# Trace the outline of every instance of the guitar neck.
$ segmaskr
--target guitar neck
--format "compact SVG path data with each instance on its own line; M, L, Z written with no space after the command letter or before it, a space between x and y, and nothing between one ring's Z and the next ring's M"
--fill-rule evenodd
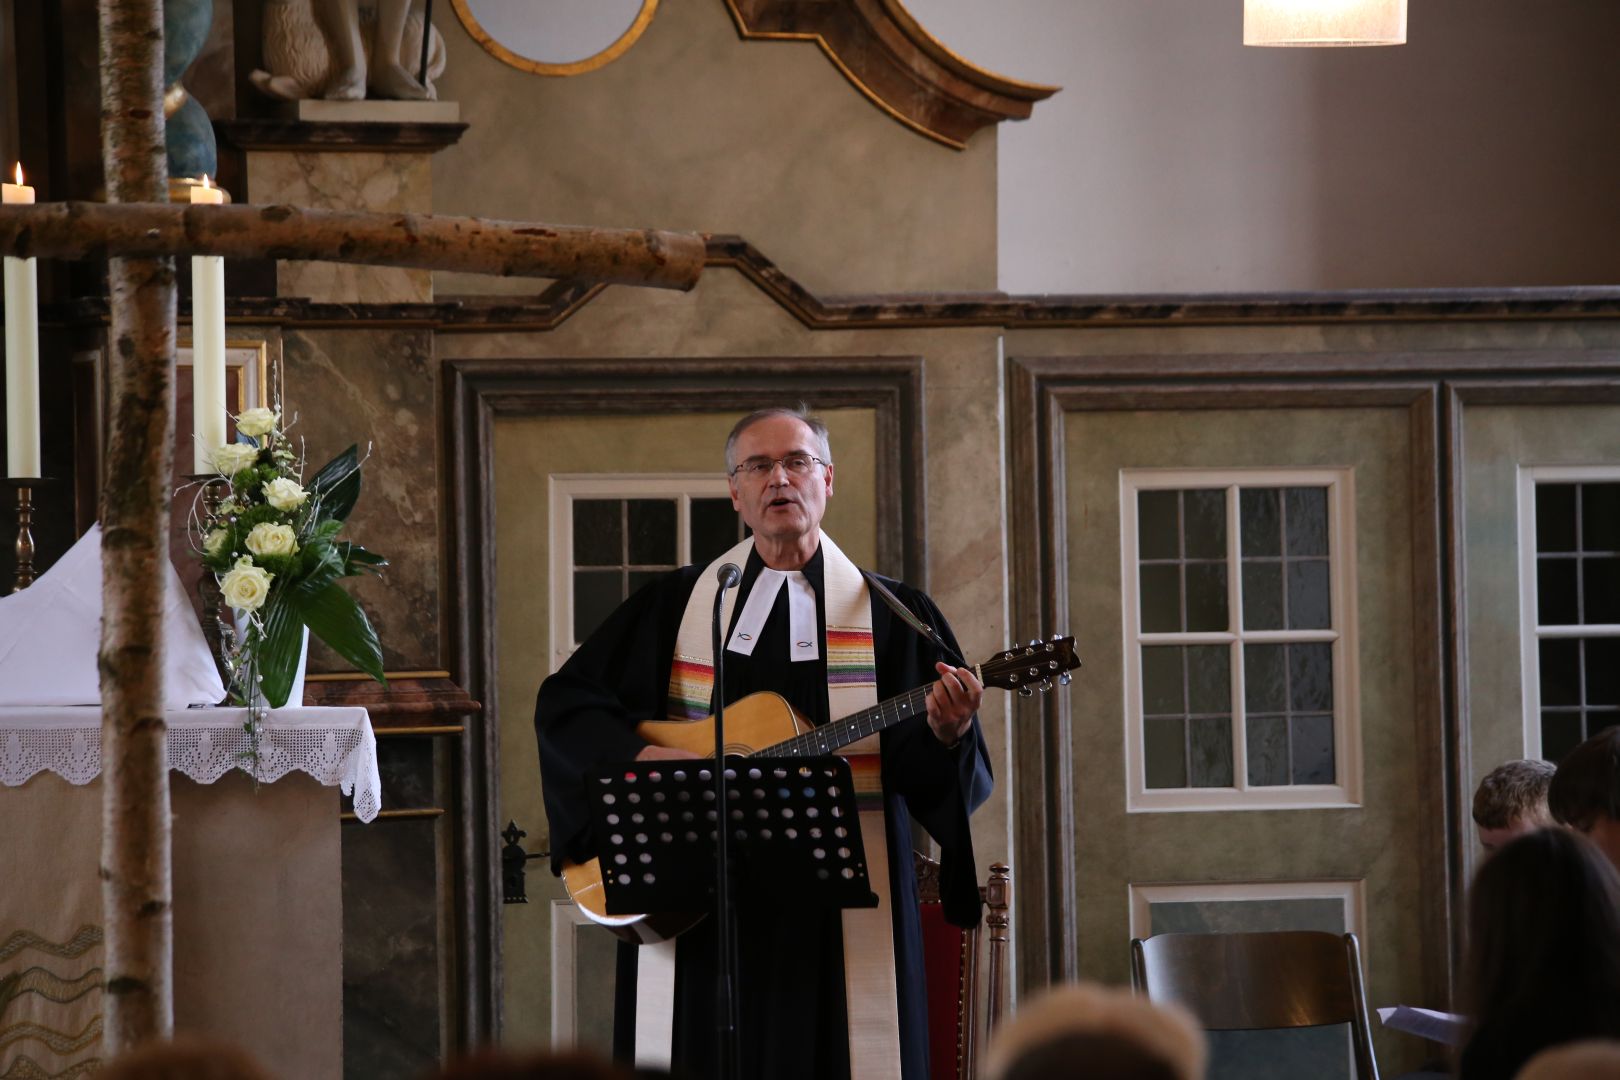
M853 714L829 722L792 738L757 751L758 755L773 757L824 756L912 717L926 714L926 697L933 684L927 684Z

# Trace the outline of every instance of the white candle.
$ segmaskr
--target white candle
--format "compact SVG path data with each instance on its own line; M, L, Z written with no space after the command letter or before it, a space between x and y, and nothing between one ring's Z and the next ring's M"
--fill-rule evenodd
M7 257L3 261L3 277L6 371L7 475L13 478L36 478L41 476L39 422L37 275L36 260ZM35 203L35 188L24 185L20 162L16 168L16 184L0 184L0 191L5 205L31 205Z
M225 294L223 258L218 256L192 256L192 285L194 474L213 473L212 455L226 440L225 320L224 309ZM202 185L190 188L190 198L193 205L219 205L223 203L223 191L209 184L205 175Z

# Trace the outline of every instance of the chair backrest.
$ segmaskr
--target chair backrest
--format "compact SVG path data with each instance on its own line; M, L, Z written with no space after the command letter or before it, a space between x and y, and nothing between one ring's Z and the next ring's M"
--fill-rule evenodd
M1132 985L1152 1001L1175 1001L1190 1010L1208 1030L1248 1030L1302 1027L1350 1023L1358 1073L1362 1080L1377 1080L1378 1074L1372 1046L1356 936L1312 931L1262 933L1204 934L1164 934L1132 941Z
M985 917L981 926L965 931L946 922L941 901L938 863L919 852L914 854L918 886L928 1008L931 1080L974 1080L979 1036L993 1030L1001 1016L1010 923L1010 872L1006 864L993 863L987 883L979 889L985 902ZM989 939L985 964L979 964L980 937ZM986 1020L982 1033L980 1015Z

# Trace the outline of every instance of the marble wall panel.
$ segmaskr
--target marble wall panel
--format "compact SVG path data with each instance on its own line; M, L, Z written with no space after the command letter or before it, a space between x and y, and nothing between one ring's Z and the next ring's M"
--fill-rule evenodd
M247 156L247 201L262 204L282 203L311 208L428 213L434 211L429 153L251 151ZM336 263L284 261L277 263L277 295L306 297L317 300L389 303L431 301L433 294L430 271Z
M290 330L284 336L285 408L292 438L304 440L309 474L353 443L364 456L362 493L344 536L386 556L391 562L381 578L361 577L347 585L366 611L382 640L385 667L390 670L432 670L441 668L439 614L440 535L432 336L424 330ZM349 670L349 666L319 642L311 641L310 671Z

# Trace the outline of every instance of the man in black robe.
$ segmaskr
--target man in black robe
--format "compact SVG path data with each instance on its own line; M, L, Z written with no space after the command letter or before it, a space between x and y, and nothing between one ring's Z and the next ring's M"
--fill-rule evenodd
M988 756L975 713L983 689L971 671L946 663L946 654L873 595L872 622L878 701L931 682L926 715L909 718L881 732L881 755L898 1002L900 1061L904 1080L928 1080L926 1001L910 819L919 821L941 847L941 889L947 917L963 927L978 923L979 898L968 817L991 790ZM689 755L647 743L635 733L638 722L665 718L671 666L681 620L703 567L688 566L653 582L626 601L541 688L535 717L554 869L595 856L583 783L585 775L610 763ZM780 694L815 725L828 721L825 587L819 527L834 474L824 424L798 409L756 412L738 423L727 442L726 459L734 505L754 533L734 609L739 617L763 568L802 572L815 594L820 640L815 660L790 661L789 589L782 587L749 655L728 651L724 666L726 703L765 689ZM842 921L838 910L752 906L737 911L742 1077L833 1080L850 1076ZM715 1075L715 929L711 918L678 940L673 1062L679 1075ZM634 1035L634 945L621 945L614 1045L626 1057ZM958 654L952 632L928 596L899 582L880 578L909 610Z

